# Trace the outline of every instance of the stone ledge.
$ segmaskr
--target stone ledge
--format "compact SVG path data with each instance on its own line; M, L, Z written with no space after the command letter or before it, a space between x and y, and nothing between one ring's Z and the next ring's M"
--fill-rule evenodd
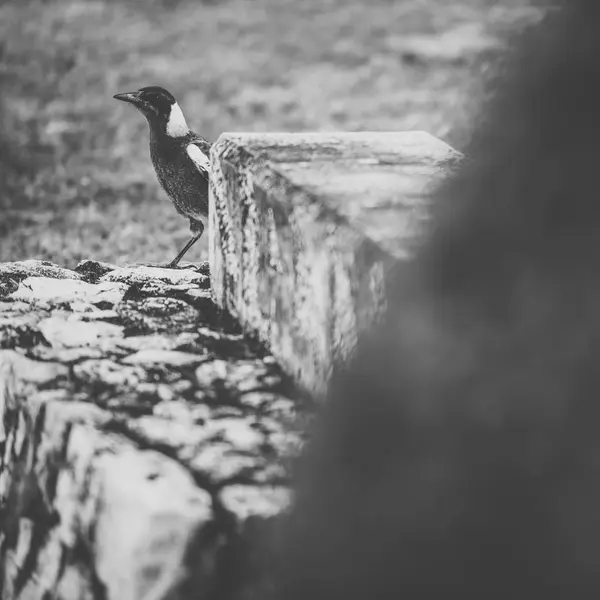
M334 365L346 359L354 347L358 333L370 326L383 309L384 275L392 263L408 259L427 215L427 191L448 164L459 160L461 155L445 143L424 132L368 133L222 134L211 151L212 167L209 242L213 294L217 303L232 313L242 325L266 343L288 373L312 393L323 393Z
M0 596L5 600L51 597L117 600L259 597L269 584L269 566L275 552L276 518L288 505L287 463L301 445L300 423L310 413L302 410L291 385L271 356L249 341L212 305L205 269L119 268L88 261L74 272L46 263L28 261L0 265L0 285L4 285L0 308Z

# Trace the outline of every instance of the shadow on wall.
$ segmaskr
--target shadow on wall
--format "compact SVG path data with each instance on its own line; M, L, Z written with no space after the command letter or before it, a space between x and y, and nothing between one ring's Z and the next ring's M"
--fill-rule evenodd
M486 117L466 151L472 158L437 191L432 230L414 263L413 273L397 281L385 327L363 342L349 371L339 378L297 473L297 500L287 532L279 597L289 600L349 600L369 598L443 599L451 592L464 600L517 597L592 598L600 595L600 522L597 517L600 494L597 460L600 449L600 369L600 204L598 194L600 114L600 4L595 0L566 0L542 24L515 41L515 51L495 83L497 87L484 112Z

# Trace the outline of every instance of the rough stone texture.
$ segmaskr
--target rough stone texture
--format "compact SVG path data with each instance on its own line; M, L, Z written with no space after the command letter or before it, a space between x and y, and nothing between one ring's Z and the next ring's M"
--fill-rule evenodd
M110 600L163 600L261 598L269 584L268 571L276 551L277 517L289 503L286 464L303 442L298 428L305 413L273 357L251 342L211 303L206 268L169 270L144 267L121 268L86 260L74 272L40 261L0 264L0 282L5 292L0 301L0 597L4 600L78 599Z
M446 164L460 160L460 155L443 142L423 132L401 132L395 133L223 134L213 147L209 239L212 288L216 302L236 317L246 329L253 332L266 343L287 372L311 392L323 392L334 364L347 358L354 347L358 332L368 327L381 311L385 272L393 262L407 259L427 215L426 192Z

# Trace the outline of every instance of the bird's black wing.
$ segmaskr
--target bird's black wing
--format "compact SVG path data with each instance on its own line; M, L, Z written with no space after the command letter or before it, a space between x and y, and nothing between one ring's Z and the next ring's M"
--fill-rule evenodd
M211 145L207 140L196 134L194 137L190 139L186 149L188 155L200 173L208 180L209 176L209 156Z

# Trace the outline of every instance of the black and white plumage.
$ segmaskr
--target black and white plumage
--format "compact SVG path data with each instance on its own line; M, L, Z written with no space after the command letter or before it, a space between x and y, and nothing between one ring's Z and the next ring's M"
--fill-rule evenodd
M113 98L133 104L147 119L150 131L150 155L158 180L179 213L189 219L192 237L168 266L175 267L195 242L199 240L204 230L204 220L208 214L209 153L211 145L206 139L190 130L179 105L172 94L163 88L157 86L143 87L136 92L116 94Z

